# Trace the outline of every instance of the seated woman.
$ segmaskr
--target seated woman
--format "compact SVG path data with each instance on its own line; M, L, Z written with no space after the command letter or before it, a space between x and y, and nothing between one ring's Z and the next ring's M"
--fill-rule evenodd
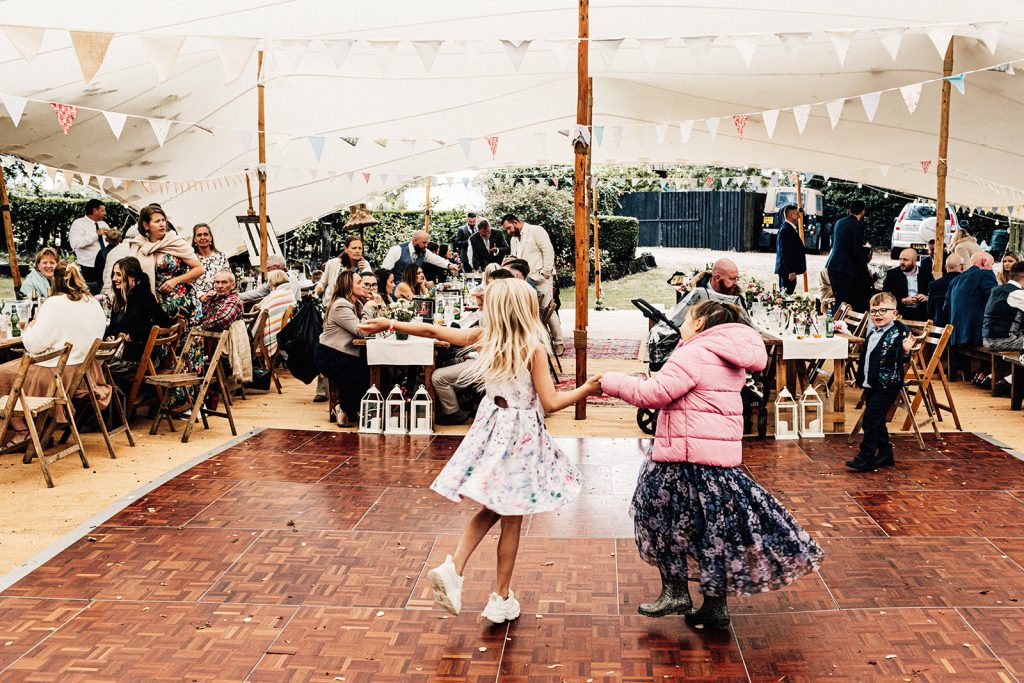
M395 299L401 299L412 300L414 296L427 296L429 292L425 277L422 268L414 263L412 263L405 268L400 283L396 286L394 294Z
M315 363L317 371L332 381L339 390L342 413L337 415L337 423L342 427L350 427L357 423L361 399L369 387L369 368L360 348L354 345L354 339L364 336L357 329L361 319L363 304L366 295L359 277L353 271L342 271L337 278L332 299L327 308L323 329L315 355Z
M264 342L268 352L272 356L277 352L277 336L282 328L285 313L296 306L296 300L290 284L288 272L280 270L268 272L268 283L271 288L271 292L258 303L258 310L268 310L268 316L264 328Z
M23 330L22 337L24 348L29 354L38 354L63 347L65 343L72 343L71 353L62 375L62 381L66 387L89 352L94 342L104 334L105 315L98 301L91 295L78 265L74 263L60 262L54 270L54 280L50 295L39 308L36 316ZM43 396L49 388L57 358L41 364L30 366L22 390L26 396ZM94 385L100 406L105 407L109 404L111 388L105 381L99 367L94 365L86 370ZM21 360L17 359L0 365L0 395L8 395L20 368ZM19 418L12 418L7 436L0 435L5 442L20 441L28 436L27 424ZM67 420L62 408L57 409L57 424L65 424ZM83 380L75 396L87 396L88 387Z
M424 271L425 278L428 282L437 283L447 282L449 278L449 269L445 267L436 266L425 261L422 267ZM448 244L440 244L433 242L429 242L427 249L438 256L446 260L450 258L450 249Z
M135 257L125 257L114 263L112 270L113 302L110 321L104 334L106 338L113 338L122 333L128 336L119 360L111 364L110 369L117 383L126 388L133 379L150 333L153 326L168 327L174 322L156 300L151 288L148 275L144 272L140 263Z
M395 300L394 294L395 286L394 275L390 269L380 268L373 272L377 280L377 292L387 304Z
M26 299L36 298L41 299L48 296L53 282L53 273L60 259L57 250L52 247L45 247L36 254L34 268L24 280L20 289L20 294Z

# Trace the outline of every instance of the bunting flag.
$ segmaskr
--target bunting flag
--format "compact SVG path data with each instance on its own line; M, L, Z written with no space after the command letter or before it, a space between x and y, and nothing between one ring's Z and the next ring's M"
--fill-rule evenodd
M671 40L670 38L643 38L638 40L641 52L648 67L648 70L653 72L660 56Z
M933 44L940 57L944 58L949 44L955 31L955 26L948 25L934 25L925 27L925 32Z
M879 105L881 95L880 91L863 95L860 97L861 103L865 111L866 116L869 122L873 122L875 116Z
M668 127L668 123L658 124L655 128L656 140L658 145L664 144L667 133Z
M751 66L753 57L760 39L759 35L740 35L732 37L733 43L747 67Z
M383 148L387 148L389 141L387 138L378 138L374 139L374 143Z
M513 41L511 40L500 40L505 49L516 71L518 72L532 41L528 40Z
M172 72L185 38L181 36L170 36L155 34L147 34L139 37L141 43L157 73L158 81L162 82L168 78Z
M616 148L621 144L622 136L622 126L609 126L608 129L609 141L612 146ZM692 120L691 123L690 121L692 131Z
M709 132L712 146L715 143L717 135L720 119L719 117L713 117L704 120Z
M252 129L238 129L235 131L243 152L246 152L251 149L252 144L255 133Z
M123 130L127 117L126 115L114 112L104 112L104 116L108 123L116 139L119 139Z
M461 45L465 62L470 69L475 69L479 63L479 59L484 47L484 42L480 40L467 40L461 41Z
M38 52L41 46L44 35L44 28L26 27L4 26L3 29L5 35L18 51L26 62L31 62Z
M593 126L593 138L595 141L596 145L601 146L602 144L604 132L604 126Z
M1004 26L1003 22L991 22L987 23L979 23L973 24L979 38L989 50L991 54L995 54Z
M497 148L498 148L499 136L488 136L485 138L492 155L492 159L496 157Z
M71 31L70 36L73 47L76 53L85 83L90 83L98 71L105 57L108 48L114 34L110 33L88 32Z
M737 131L739 140L743 140L744 130L748 120L748 114L740 114L732 117L734 125Z
M769 139L773 137L779 114L779 110L776 109L763 112L762 115Z
M882 29L876 29L874 32L893 61L896 61L901 44L905 28L886 28Z
M371 181L372 173L368 172L362 172L361 174L363 178L365 183L367 184Z
M799 134L802 134L808 122L811 105L807 104L796 106L792 109Z
M692 54L699 67L703 65L710 53L715 36L701 36L699 37L685 37L684 44Z
M339 138L348 144L353 147L357 147L360 138L348 137Z
M366 42L373 48L378 65L382 73L386 73L393 59L394 55L400 41L388 41L375 40Z
M706 189L710 189L713 185L714 181L714 177L710 175L706 177L704 181L704 185Z
M23 113L27 103L26 98L9 95L0 95L0 101L2 101L15 127L19 125Z
M433 64L442 46L443 41L437 40L425 40L423 41L413 41L413 45L426 72L430 72Z
M930 160L924 160L920 162L920 166L923 173L927 174L930 168L932 161Z
M347 39L327 41L327 47L335 67L339 70L350 53L355 41Z
M910 114L914 113L919 103L922 90L922 84L918 83L904 86L899 89Z
M961 95L965 95L965 75L963 73L945 78L943 80L950 82L957 90Z
M560 180L558 176L554 176L553 178L552 176L552 181L555 188L558 188Z
M599 40L591 40L590 45L598 52L606 70L611 70L617 53L622 44L624 39L601 39Z
M78 108L72 105L55 103L51 102L51 105L55 113L63 133L67 135L77 114Z
M325 143L325 137L321 136L309 136L307 139L310 145L317 163L319 163L321 159Z
M468 160L470 156L472 142L472 138L459 138L458 143L460 146L466 159Z
M693 131L695 122L692 120L688 120L679 123L681 139L684 144L688 143L689 140Z
M795 65L801 47L810 35L810 33L781 33L777 35L781 39L783 47L790 59L791 64Z
M219 38L214 41L220 60L225 84L230 84L239 78L250 60L259 42L257 38Z
M826 30L825 33L829 39L833 46L841 66L845 66L845 61L853 36L857 31L853 29L836 29L834 30Z
M840 120L843 108L845 104L846 99L838 99L827 102L826 105L832 128L834 129Z
M578 40L574 39L547 39L545 42L548 48L560 70L567 70L569 66L573 63L576 56Z
M165 119L156 119L150 118L148 120L160 147L162 147L168 135L172 121Z

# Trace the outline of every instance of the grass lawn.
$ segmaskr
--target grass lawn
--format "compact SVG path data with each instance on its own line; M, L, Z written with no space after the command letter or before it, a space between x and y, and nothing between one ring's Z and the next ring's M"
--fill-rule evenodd
M15 298L15 294L14 290L13 281L11 278L0 278L0 298L5 299L11 299Z
M670 309L675 303L675 291L665 283L675 270L674 268L657 268L652 270L602 284L601 291L604 307L619 310L636 310L631 303L632 298L642 298L653 304L660 303ZM575 300L575 287L562 287L560 295L562 306L572 308ZM590 285L589 302L589 309L595 309L594 285Z

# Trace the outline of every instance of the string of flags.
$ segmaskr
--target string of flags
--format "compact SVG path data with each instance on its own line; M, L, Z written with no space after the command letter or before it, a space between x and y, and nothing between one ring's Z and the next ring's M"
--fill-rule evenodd
M0 29L27 63L38 54L47 31L68 34L78 61L83 80L89 84L97 75L114 38L135 37L141 44L161 82L170 77L186 40L199 40L212 43L218 54L226 84L232 82L243 73L257 48L274 56L277 67L295 71L309 55L320 55L339 70L354 51L368 48L383 73L387 73L397 55L415 57L429 74L441 53L460 55L470 67L474 67L487 46L500 46L517 73L530 50L542 44L561 70L573 68L580 38L552 39L499 38L488 40L402 40L341 38L337 39L284 39L253 36L204 36L82 31L59 28L16 25L1 25ZM895 61L905 34L925 33L941 57L953 35L977 39L994 55L1004 30L1016 19L998 21L887 26L854 29L841 27L813 32L783 32L701 35L666 35L646 37L610 37L589 39L589 48L606 70L612 70L617 56L624 45L637 49L651 72L655 70L664 51L670 47L683 48L701 66L715 47L732 47L745 65L751 68L757 50L768 46L781 47L794 64L802 46L815 34L823 34L830 43L839 62L843 66L855 38L873 37Z
M1015 75L1014 66L1024 62L1023 58L992 66L966 71L944 78L933 78L901 86L824 101L799 104L786 108L669 122L585 126L579 123L571 128L504 135L518 141L531 137L546 151L547 135L559 134L574 142L603 146L606 139L610 145L617 147L625 130L653 131L657 144L665 144L670 126L678 128L681 143L688 143L698 122L702 124L713 145L717 139L722 120L731 121L738 139L742 141L750 123L760 121L764 125L767 136L772 139L776 131L780 113L790 111L799 134L805 131L813 109L824 106L832 129L837 128L848 101L860 101L867 121L873 123L884 94L897 92L910 115L916 111L925 85L948 81L962 94L966 94L966 78L986 71ZM237 139L244 152L251 150L257 129L214 125L205 123L143 116L0 93L0 100L15 126L19 125L29 104L47 105L54 112L59 126L65 135L69 133L80 111L96 112L104 116L115 139L120 139L128 119L144 120L152 131L158 145L163 147L173 127L198 127L205 131L230 133ZM393 143L409 155L449 145L449 140L440 137L418 138L364 138L345 135L294 135L287 133L267 132L281 155L288 156L291 143L303 140L319 165L329 140L342 150L370 144L386 150ZM497 158L501 135L487 135L480 137L459 137L455 140L468 160L477 141L483 140L493 159Z

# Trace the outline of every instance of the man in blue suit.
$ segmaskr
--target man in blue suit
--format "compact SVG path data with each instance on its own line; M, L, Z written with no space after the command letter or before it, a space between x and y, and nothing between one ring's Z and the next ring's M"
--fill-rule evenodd
M928 288L928 318L932 320L935 326L942 327L949 323L945 307L945 299L950 286L955 279L963 272L965 264L962 258L954 253L947 257L945 263L945 272L943 276L933 281Z
M776 239L776 261L775 272L778 276L780 290L788 294L792 294L796 288L797 276L806 272L806 261L804 245L800 238L796 224L799 209L796 205L789 204L781 211L785 221L779 230Z
M943 309L954 329L950 344L954 346L982 346L984 311L989 298L989 293L998 284L992 268L994 263L992 256L986 252L977 252L972 258L972 266L955 279L949 286Z
M835 223L832 250L826 262L826 268L831 284L836 307L843 302L847 303L855 310L863 312L867 310L869 291L860 291L864 285L863 273L866 269L864 250L865 238L865 229L863 221L865 213L864 201L854 200L849 207L849 214Z

